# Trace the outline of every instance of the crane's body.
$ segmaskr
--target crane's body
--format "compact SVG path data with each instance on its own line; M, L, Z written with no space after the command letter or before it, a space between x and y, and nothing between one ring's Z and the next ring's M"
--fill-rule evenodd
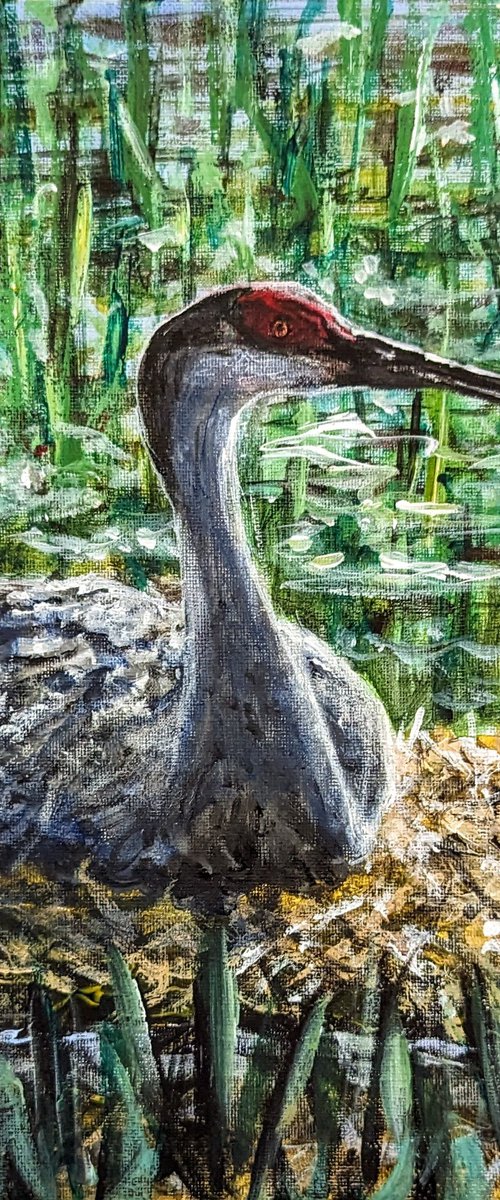
M142 698L106 709L116 668L109 655L83 684L60 729L43 741L32 721L25 743L5 768L0 807L0 846L11 863L24 855L48 862L60 872L84 857L110 881L150 881L160 885L180 871L185 886L196 888L201 878L249 882L264 878L290 882L337 877L365 856L373 844L381 814L395 793L393 738L382 703L354 671L307 631L278 619L250 553L242 521L236 455L238 423L242 408L256 399L340 386L403 387L446 386L498 403L500 378L492 373L460 366L352 328L332 309L299 288L252 285L215 292L159 327L147 347L139 373L139 401L149 452L176 512L185 616L184 642L178 656L163 641L160 656L152 639ZM37 679L54 677L53 661L47 671L37 665ZM134 672L124 663L125 693ZM73 694L75 678L62 688ZM132 654L144 652L144 637ZM74 610L73 635L79 624Z

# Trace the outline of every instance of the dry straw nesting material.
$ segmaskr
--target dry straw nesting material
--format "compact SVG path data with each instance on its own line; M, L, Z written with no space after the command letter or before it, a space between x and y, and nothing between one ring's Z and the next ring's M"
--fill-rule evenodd
M500 867L498 802L500 794L500 740L497 735L457 739L450 730L438 729L431 734L420 732L412 745L405 743L398 750L399 785L396 803L384 817L373 858L336 889L310 886L298 895L263 886L239 897L228 920L230 958L244 1002L264 1010L270 998L292 1012L321 988L336 992L364 979L374 961L385 954L395 975L408 981L415 1002L423 1001L430 976L450 982L459 976L466 962L478 961L485 972L495 974L500 945ZM0 986L2 996L37 977L62 998L77 993L91 1005L108 986L106 946L114 940L138 977L152 1015L189 1010L192 979L203 921L165 895L157 904L145 906L139 892L112 892L83 873L72 890L45 880L32 869L24 868L3 881Z

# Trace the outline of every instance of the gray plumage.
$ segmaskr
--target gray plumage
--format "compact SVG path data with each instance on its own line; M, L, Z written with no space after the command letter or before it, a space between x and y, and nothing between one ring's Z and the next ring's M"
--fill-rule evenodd
M242 820L231 820L231 808L215 799L205 822L194 821L188 845L169 781L179 726L183 676L184 640L182 605L165 599L153 588L141 593L117 581L93 574L60 581L0 581L0 859L3 869L27 860L41 866L50 875L69 879L79 862L89 860L94 872L112 883L142 882L151 890L155 876L160 888L182 860L204 876L245 870L237 859ZM319 639L287 622L277 622L281 635L303 660L336 741L341 742L345 768L355 776L366 748L338 726L343 692L356 690L359 707L366 701L364 686L347 664L333 656ZM296 875L300 863L314 874L314 839L300 843L286 811L276 831L296 860L286 863L285 875ZM382 730L373 727L373 751L377 754ZM353 729L359 728L360 708L353 711Z
M147 815L148 788L161 786L172 738L171 724L182 671L181 655L175 645L182 622L181 605L167 601L152 588L145 594L106 577L87 575L62 581L0 581L0 769L1 773L0 850L4 868L24 860L39 863L62 878L90 854L94 866L119 875L123 856L135 857L132 845L138 823Z

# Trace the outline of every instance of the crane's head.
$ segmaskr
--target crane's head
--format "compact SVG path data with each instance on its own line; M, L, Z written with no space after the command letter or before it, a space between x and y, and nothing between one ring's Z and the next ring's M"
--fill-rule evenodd
M475 367L468 367L350 325L334 307L298 285L263 283L224 288L207 295L161 325L152 338L143 358L139 379L139 398L147 429L152 408L165 401L164 365L174 357L192 361L203 361L208 377L234 374L242 403L256 393L322 389L326 387L365 387L384 390L396 389L443 388L500 404L500 375Z

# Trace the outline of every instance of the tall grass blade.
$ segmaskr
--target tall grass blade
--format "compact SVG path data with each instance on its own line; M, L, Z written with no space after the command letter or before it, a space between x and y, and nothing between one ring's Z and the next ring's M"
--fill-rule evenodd
M9 100L9 108L15 112L15 119L11 125L11 137L16 149L20 184L24 198L32 198L35 188L35 176L31 137L29 111L26 90L25 71L19 35L18 7L14 0L4 0L0 17L0 38L2 42L3 69L7 68L7 76L12 84Z
M464 975L463 988L466 1016L466 1029L470 1042L476 1049L478 1058L480 1086L484 1094L490 1119L498 1146L500 1146L500 1017L495 1000L486 982L485 976L478 965L474 964L469 972Z
M408 39L405 65L402 83L408 97L399 109L390 194L388 204L389 221L392 226L397 222L403 204L411 189L420 146L420 138L423 130L429 70L436 37L448 11L447 3L440 1L420 16L418 8L412 0L409 12Z
M116 1033L111 1027L107 1027L100 1032L101 1061L106 1111L97 1173L98 1177L95 1200L151 1200L158 1164L157 1152L147 1133L141 1109L128 1071L122 1060L123 1048L121 1036L118 1051Z
M472 145L472 159L474 167L474 183L479 192L486 190L490 195L498 186L498 156L500 145L500 86L497 53L498 31L498 16L494 5L486 0L470 0L464 22L464 27L469 36L472 62L472 125L474 133L474 141Z
M33 1200L56 1200L56 1185L55 1174L51 1177L40 1169L40 1163L34 1146L22 1083L13 1072L7 1060L0 1057L0 1110L2 1118L0 1124L0 1180L3 1168L5 1183L8 1177L6 1167L10 1161L13 1175L19 1179L21 1185Z
M247 1200L261 1200L265 1193L266 1183L269 1172L273 1168L285 1128L292 1121L299 1099L303 1093L311 1075L323 1028L326 1010L332 998L328 995L316 1002L299 1029L296 1043L273 1090L253 1163Z
M235 1130L233 1138L233 1160L236 1171L241 1170L249 1162L262 1121L266 1106L280 1060L281 1047L276 1043L276 1039L264 1033L259 1037L250 1057L239 1098L234 1122Z
M381 1071L380 1086L381 1095L387 1126L395 1145L399 1147L408 1136L412 1121L412 1109L413 1099L411 1062L407 1040L397 1014L393 1014L386 1037Z
M7 319L14 362L13 408L22 409L25 419L29 417L33 383L32 358L28 339L29 321L29 305L26 290L26 277L23 250L31 238L32 224L30 206L35 190L35 178L28 104L26 90L26 74L20 39L17 5L7 0L0 8L0 141L3 165L0 204L4 265L5 293L1 298L3 313Z
M73 324L77 322L81 309L85 289L90 258L92 231L92 191L90 183L86 182L78 185L77 194L75 219L71 251L70 274L70 294L71 320Z
M145 218L152 229L162 225L164 193L164 186L146 145L124 99L120 96L117 101L117 112L119 125L127 153L127 174Z
M380 1090L386 1124L397 1152L397 1163L388 1177L376 1187L372 1195L379 1200L406 1200L412 1192L416 1157L416 1137L413 1128L413 1085L410 1055L407 1041L397 1014L393 1013L384 1047L380 1081Z
M220 923L208 934L206 954L207 972L207 996L210 1031L211 1057L214 1087L222 1119L227 1127L230 1120L233 1092L235 1047L239 1013L239 1004L236 977L229 965L226 927Z
M210 13L211 27L207 50L207 76L209 99L211 132L214 143L218 146L220 166L225 173L230 165L228 160L231 138L233 113L235 101L234 93L236 74L236 43L238 23L238 0L210 0Z
M102 367L104 383L110 387L116 382L121 383L125 380L125 358L128 342L129 316L128 309L113 277L103 353Z
M317 1142L316 1161L312 1178L306 1193L307 1200L326 1200L330 1193L335 1171L335 1155L340 1137L340 1118L343 1101L345 1097L345 1076L339 1065L336 1046L332 1039L323 1033L320 1040L312 1074L312 1103Z
M440 1192L443 1200L473 1200L489 1200L492 1191L480 1139L477 1133L472 1131L463 1133L457 1132L451 1136L447 1155L444 1163L440 1165L441 1188Z
M38 984L34 984L31 993L30 1018L30 1031L34 1078L34 1107L35 1129L40 1163L45 1177L51 1181L62 1164L66 1167L72 1196L76 1200L81 1200L83 1187L89 1177L88 1165L83 1149L78 1088L69 1050L61 1036L55 1011L47 990Z
M274 125L259 102L258 91L258 56L260 23L255 8L255 0L242 0L238 28L235 91L235 105L245 111L252 126L259 136L271 160L283 187L284 193L295 201L295 210L292 224L296 226L311 218L318 206L318 194L308 166L301 151L293 143L291 160L288 136L283 138L278 127Z
M158 1066L153 1052L146 1014L138 985L132 976L129 967L116 947L112 946L109 951L109 961L114 1000L119 1030L121 1034L120 1050L123 1065L127 1071L133 1090L152 1129L156 1127L160 1116L162 1100Z
M57 1107L60 1093L60 1086L56 1018L49 995L41 985L35 983L31 990L30 1017L29 1025L34 1075L34 1110L36 1135L41 1163L45 1162L47 1168L56 1171L61 1159L61 1145Z
M116 72L110 68L105 73L105 79L107 83L107 131L107 151L111 178L116 184L124 186L126 178L124 156L123 134L120 122L120 95L116 82Z
M359 96L357 100L357 111L352 148L346 220L348 237L355 216L359 191L360 177L368 107L376 94L388 30L389 19L393 10L392 0L372 0L368 33L361 39L362 62L362 79ZM352 24L357 20L361 20L362 12L361 8L348 17L342 18ZM346 246L343 253L346 255Z
M194 992L195 1006L195 1032L197 1043L197 1107L207 1145L211 1188L216 1195L224 1190L230 1169L230 1155L229 1138L234 1082L234 1063L239 1007L236 979L228 961L227 932L224 922L216 921L207 929L201 950Z
M132 120L143 142L147 144L147 139L151 100L150 87L150 68L148 35L145 6L142 0L122 0L121 9L126 38L127 58L127 106Z
M397 1163L386 1179L375 1188L369 1195L374 1200L407 1200L413 1190L416 1155L415 1136L408 1136L403 1139L399 1147Z
M373 1188L377 1181L380 1169L384 1121L381 1100L381 1081L386 1043L392 1029L396 999L394 989L387 977L386 964L382 962L379 969L379 977L376 984L376 1000L378 1008L378 1023L375 1034L375 1047L372 1060L367 1100L364 1116L361 1150L361 1164L363 1180L367 1187Z

